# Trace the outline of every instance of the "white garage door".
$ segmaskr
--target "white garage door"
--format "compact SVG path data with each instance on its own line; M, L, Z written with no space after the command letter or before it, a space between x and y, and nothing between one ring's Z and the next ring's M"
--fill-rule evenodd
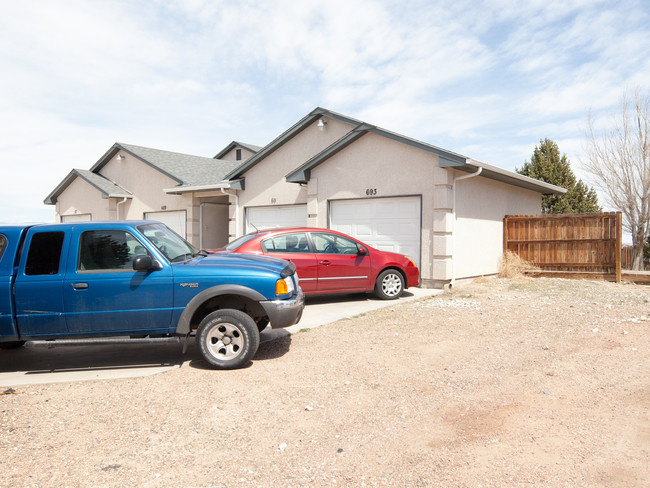
M161 222L167 225L171 229L183 238L187 238L186 227L186 211L182 210L183 211L169 211L147 212L143 215L146 220L153 220Z
M292 205L290 206L252 207L246 209L246 233L252 232L256 230L284 227L303 227L307 225L307 209L306 205Z
M85 222L93 220L91 214L73 214L71 215L65 215L61 216L61 222L69 223L78 222Z
M350 235L378 249L408 255L419 267L420 261L421 221L421 197L397 197L395 198L384 198L334 201L330 202L330 228Z

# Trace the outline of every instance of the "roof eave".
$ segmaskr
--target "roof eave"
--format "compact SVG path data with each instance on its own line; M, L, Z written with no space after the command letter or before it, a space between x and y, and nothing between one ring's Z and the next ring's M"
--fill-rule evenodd
M568 190L564 188L545 182L538 180L481 162L475 160L469 159L465 165L451 164L448 162L440 162L440 167L449 167L466 172L474 172L478 167L482 168L481 176L494 180L538 192L544 195L564 195Z
M179 194L196 192L220 190L243 190L245 187L245 182L243 178L242 179L227 181L222 181L216 184L184 186L180 186L164 189L165 194Z

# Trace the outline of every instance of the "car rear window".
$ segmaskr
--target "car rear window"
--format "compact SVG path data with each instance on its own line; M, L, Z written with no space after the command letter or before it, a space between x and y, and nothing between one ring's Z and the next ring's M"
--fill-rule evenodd
M225 245L225 250L232 251L234 251L247 242L253 239L259 235L257 234L248 234L238 238L230 243L226 246Z
M292 234L286 234L267 239L262 242L262 248L264 252L271 253L305 253L309 252L306 234L304 233L294 233Z

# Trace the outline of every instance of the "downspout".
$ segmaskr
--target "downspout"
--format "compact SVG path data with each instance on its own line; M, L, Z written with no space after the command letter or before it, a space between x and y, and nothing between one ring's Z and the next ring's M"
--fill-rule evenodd
M239 224L239 197L237 193L230 193L223 188L220 188L221 192L226 195L235 197L235 223L236 227L235 234L235 238L236 238L240 237Z
M477 172L469 174L454 178L453 183L452 191L453 195L452 200L452 212L453 216L452 225L452 277L449 285L450 289L455 284L456 274L455 268L456 256L456 182L465 179L467 179L478 176L481 174L483 168L479 166Z
M128 199L128 197L123 197L122 201L116 203L116 207L117 219L115 220L120 220L120 205L125 204Z

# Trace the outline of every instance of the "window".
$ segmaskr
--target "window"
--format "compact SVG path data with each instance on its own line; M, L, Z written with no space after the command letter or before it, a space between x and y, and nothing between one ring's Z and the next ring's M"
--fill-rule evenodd
M2 256L4 253L7 243L7 239L4 235L0 234L0 258L1 260Z
M60 261L64 238L64 232L41 232L33 234L31 241L26 264L25 275L53 275L58 274Z
M357 255L359 251L357 243L349 239L336 234L322 233L311 233L316 253L333 254L338 254Z
M277 236L266 240L262 242L262 248L264 252L271 253L305 253L309 252L306 234L304 233L296 233L292 234L289 234Z
M139 226L138 228L147 239L171 262L177 262L186 261L201 254L190 244L164 224L156 223Z
M239 161L242 159L242 150L240 149L236 149L236 160Z
M148 255L147 251L136 238L126 231L118 230L98 230L96 231L87 231L82 234L80 241L80 249L78 267L78 271L132 270L133 260L137 255Z

